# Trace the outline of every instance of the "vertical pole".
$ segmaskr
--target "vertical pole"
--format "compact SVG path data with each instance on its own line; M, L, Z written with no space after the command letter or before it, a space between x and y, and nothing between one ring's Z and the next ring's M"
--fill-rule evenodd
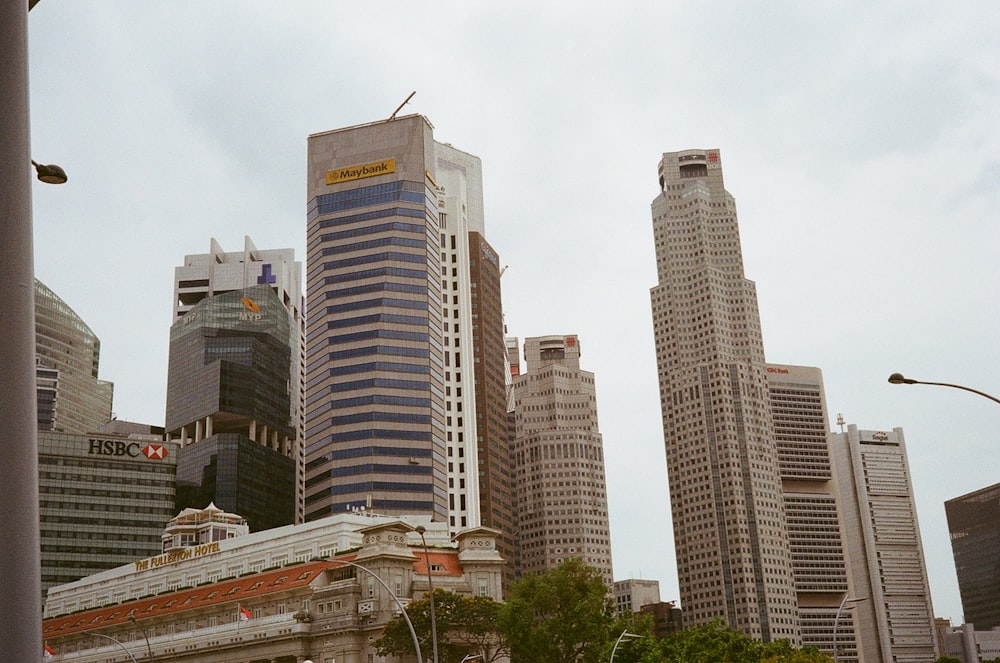
M0 179L0 420L4 425L3 461L0 465L0 558L3 566L0 575L0 640L5 661L39 661L42 656L40 555L36 401L34 287L31 206L31 180L28 91L27 36L28 3L24 0L0 0L0 40L4 53L0 60Z

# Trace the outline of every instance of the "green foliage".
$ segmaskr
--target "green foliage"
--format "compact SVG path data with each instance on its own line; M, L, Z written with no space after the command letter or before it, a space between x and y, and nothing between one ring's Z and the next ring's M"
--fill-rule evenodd
M941 656L933 662L936 663L961 663L961 660L957 658L945 656ZM991 663L987 661L983 661L983 663ZM999 658L995 660L1000 660Z
M608 653L613 619L607 589L598 571L577 559L570 559L552 570L524 577L512 587L509 598L500 611L500 624L510 643L511 659L520 663L600 663Z
M831 658L814 648L796 649L786 639L764 644L757 641L739 631L729 628L720 620L711 623L689 627L660 640L650 647L637 643L643 650L640 658L634 659L638 663L830 663ZM620 652L614 663L631 663L631 660L622 659Z
M485 597L467 598L436 588L434 596L439 663L459 663L466 655L479 654L483 663L489 663L507 652L505 642L497 629L499 604ZM387 624L381 637L374 643L379 655L410 656L415 655L412 636L406 622L401 616ZM430 605L429 596L410 603L406 607L406 613L413 624L423 657L427 660L431 658L433 647L431 636Z

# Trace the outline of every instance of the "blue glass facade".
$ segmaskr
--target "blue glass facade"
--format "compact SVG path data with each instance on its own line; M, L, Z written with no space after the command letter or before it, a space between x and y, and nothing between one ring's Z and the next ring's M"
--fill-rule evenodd
M306 443L306 521L363 506L385 514L427 513L443 520L447 515L447 480L445 463L441 262L436 188L433 182L433 142L429 125L419 115L311 136L307 241L308 289ZM393 172L328 185L324 173L375 160L393 160Z

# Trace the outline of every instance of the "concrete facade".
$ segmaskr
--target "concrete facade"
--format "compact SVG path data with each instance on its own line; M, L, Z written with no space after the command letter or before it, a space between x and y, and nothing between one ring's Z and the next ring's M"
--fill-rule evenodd
M87 435L40 431L38 437L39 489L42 591L158 553L163 527L174 513L174 489L178 444L164 443L162 428L132 426L133 432L118 434L112 431Z
M568 558L578 558L601 573L610 591L613 585L613 575L602 436L599 432L594 374L580 368L580 343L575 335L525 338L524 355L527 369L515 380L513 388L516 433L513 445L514 484L516 499L518 576L553 568Z
M52 662L104 663L121 658L123 649L133 659L169 660L187 663L245 663L250 661L368 663L377 657L373 644L388 621L394 619L408 602L425 594L430 586L463 595L500 599L500 568L504 563L493 546L494 531L482 528L460 532L456 543L436 544L447 531L427 522L431 549L426 555L412 526L401 520L345 515L321 523L292 526L276 537L274 531L191 548L188 556L172 553L141 561L98 579L65 588L47 604L43 632L46 646L53 652ZM269 566L240 573L235 570L263 553L270 556ZM350 541L351 552L313 555L336 546ZM155 592L169 577L188 578L185 586L170 586ZM148 585L144 595L132 595L139 584ZM106 600L94 603L95 590ZM208 573L208 581L190 583ZM417 663L415 657L402 657L402 661Z
M680 594L685 624L703 624L722 617L726 624L764 642L786 638L797 646L802 642L781 475L770 403L755 286L744 274L735 202L724 186L720 152L712 149L664 153L658 167L660 192L651 204L658 282L650 293Z
M851 608L861 663L926 663L938 657L934 618L902 429L897 427L891 431L862 430L849 424L847 432L830 434L830 454L839 494L839 513L844 533L845 551L850 562L848 566L850 593L853 598L864 599Z
M857 661L857 650L853 625L853 610L844 610L838 620L837 612L848 591L848 573L837 506L837 496L828 447L829 422L821 370L817 368L769 363L766 368L784 500L803 646L813 646L831 655L834 649L834 627L837 631L836 645L839 661Z

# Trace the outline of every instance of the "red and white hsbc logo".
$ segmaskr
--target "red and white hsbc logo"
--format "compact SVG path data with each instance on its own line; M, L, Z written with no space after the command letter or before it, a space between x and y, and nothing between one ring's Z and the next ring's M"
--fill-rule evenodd
M163 459L168 455L168 451L165 446L157 444L150 444L142 449L142 453L148 458L158 460Z
M164 445L152 443L140 448L140 444L134 441L89 439L89 454L94 455L113 456L117 457L126 456L135 458L141 455L153 460L163 460L168 454L168 450Z

